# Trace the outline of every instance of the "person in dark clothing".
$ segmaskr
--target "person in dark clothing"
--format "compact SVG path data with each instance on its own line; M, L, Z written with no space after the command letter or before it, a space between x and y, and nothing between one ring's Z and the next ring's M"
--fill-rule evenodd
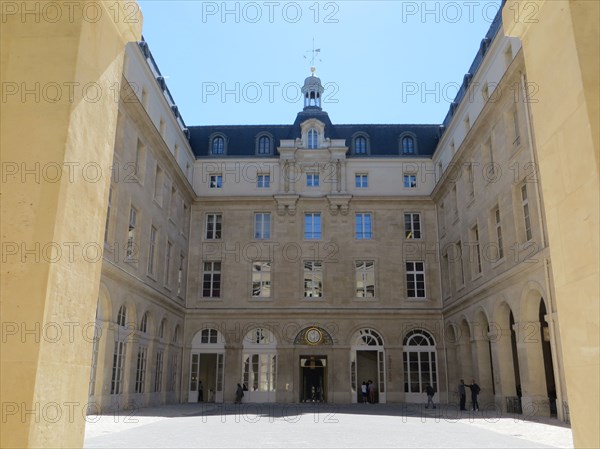
M434 410L436 407L433 401L433 397L435 393L435 392L434 388L430 385L428 384L425 389L425 390L427 397L428 402L425 408L429 408L430 404Z
M460 401L460 410L462 411L466 410L465 403L466 405L466 390L464 382L464 380L460 378L460 382L458 386L458 390Z
M236 394L236 398L235 403L241 403L243 398L244 394L242 386L238 383L237 385Z
M198 402L202 402L204 401L203 396L203 388L202 381L199 381L198 386Z
M479 386L476 382L474 378L471 384L466 386L469 387L471 391L472 405L472 410L475 411L479 411L478 398L477 400L478 395L481 390Z

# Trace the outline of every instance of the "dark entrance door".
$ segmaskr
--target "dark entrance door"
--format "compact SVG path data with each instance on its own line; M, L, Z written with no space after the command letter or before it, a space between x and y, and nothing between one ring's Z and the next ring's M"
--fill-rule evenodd
M327 389L326 380L326 376L327 362L326 357L320 356L312 356L308 357L300 357L301 382L300 399L301 402L326 402Z

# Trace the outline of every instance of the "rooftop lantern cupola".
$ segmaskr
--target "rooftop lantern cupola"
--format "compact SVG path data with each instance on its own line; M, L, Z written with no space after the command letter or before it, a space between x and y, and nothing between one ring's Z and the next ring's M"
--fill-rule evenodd
M321 110L321 100L324 89L319 78L315 74L315 67L311 67L312 74L304 80L304 85L301 91L304 97L304 110L311 109L316 109Z

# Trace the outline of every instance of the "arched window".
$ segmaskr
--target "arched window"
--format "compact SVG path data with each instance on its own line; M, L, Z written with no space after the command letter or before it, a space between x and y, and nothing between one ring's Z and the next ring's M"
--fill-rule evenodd
M218 341L218 333L216 329L203 329L201 332L201 343L204 344L216 344Z
M359 136L355 138L354 145L354 153L357 154L367 154L367 139L363 136Z
M174 330L172 341L173 343L177 343L179 338L179 325L177 325Z
M261 136L258 141L258 145L257 154L262 155L267 155L271 154L271 140L269 136Z
M225 146L225 141L223 137L221 136L217 136L212 139L211 152L211 154L216 155L220 155L224 154Z
M311 149L317 149L318 147L318 134L317 130L313 129L308 130L308 148Z
M147 331L148 312L144 313L140 322L139 330L144 333L148 332Z
M422 393L427 385L431 385L437 392L437 366L435 340L426 330L416 329L408 333L404 340L404 349L403 353L404 371L405 393Z
M404 136L402 139L402 153L405 154L414 154L415 152L415 145L414 138L411 136Z
M160 339L164 338L164 334L166 325L166 319L163 319L159 327L159 331L158 335Z
M375 331L367 328L359 330L355 338L354 345L360 346L364 345L371 346L383 346L383 340L381 336Z
M124 306L123 304L119 309L117 316L117 325L124 327L126 324L126 313L127 313L125 304Z

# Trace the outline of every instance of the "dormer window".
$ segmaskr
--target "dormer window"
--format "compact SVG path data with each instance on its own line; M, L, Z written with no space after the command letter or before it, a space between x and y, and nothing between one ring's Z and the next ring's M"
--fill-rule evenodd
M270 136L266 135L263 135L259 137L257 141L256 154L261 155L268 155L272 154L272 141Z
M225 151L225 139L221 136L217 136L212 139L211 148L211 154L214 155L223 155Z
M402 154L405 154L410 155L415 154L415 141L414 137L410 136L405 136L401 138Z
M357 154L367 154L367 139L363 136L359 136L355 138L354 143L354 153Z
M313 129L308 130L308 148L311 149L317 149L318 147L318 134L317 130Z

